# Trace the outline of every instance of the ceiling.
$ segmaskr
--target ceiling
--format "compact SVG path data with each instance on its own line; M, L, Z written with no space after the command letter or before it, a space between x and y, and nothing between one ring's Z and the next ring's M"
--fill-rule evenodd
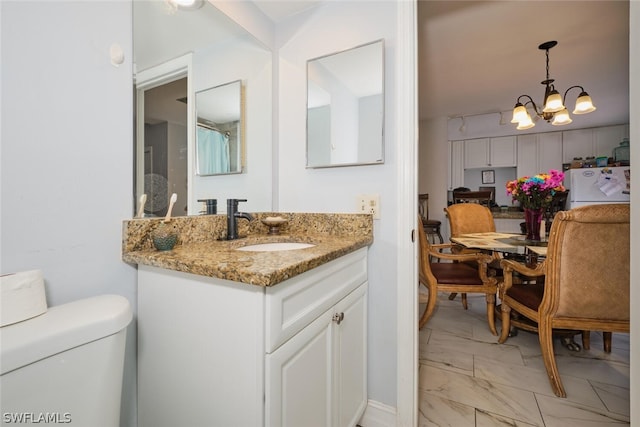
M510 114L519 95L528 94L538 103L542 103L545 87L539 83L545 79L545 52L537 47L545 41L557 40L559 44L550 50L550 77L555 79L556 88L562 95L570 86L581 85L591 96L598 110L586 116L572 116L575 126L581 126L580 121L588 120L588 126L626 123L629 119L629 3L624 1L431 1L419 0L418 5L419 89L419 119L428 119L445 116L451 117L504 111ZM568 110L572 111L579 89L573 89L567 96Z
M253 0L259 9L274 23L278 23L295 15L303 11L312 8L324 1L312 0Z

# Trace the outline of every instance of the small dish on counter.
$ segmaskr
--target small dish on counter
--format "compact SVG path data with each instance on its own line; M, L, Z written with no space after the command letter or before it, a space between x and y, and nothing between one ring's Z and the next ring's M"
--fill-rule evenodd
M268 216L260 220L265 225L269 227L269 231L268 234L277 235L280 231L280 226L287 223L288 219L279 216L275 217Z

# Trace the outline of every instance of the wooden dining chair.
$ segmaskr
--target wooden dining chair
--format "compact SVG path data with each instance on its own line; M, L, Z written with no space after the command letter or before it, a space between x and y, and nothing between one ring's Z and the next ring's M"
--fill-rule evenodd
M490 331L497 336L495 324L495 306L497 287L497 278L487 276L487 267L492 258L488 255L479 253L454 254L442 251L452 249L453 244L431 244L427 238L423 228L418 226L420 256L419 285L425 285L428 291L428 295L421 294L420 302L426 304L426 308L419 321L419 330L425 325L435 310L438 292L482 293L486 295L487 319ZM464 262L477 262L477 269ZM431 262L432 258L442 260L447 262Z
M418 209L422 224L428 237L431 237L434 244L436 236L441 244L444 242L441 232L441 221L432 219L429 218L429 194L426 193L418 195Z
M511 260L502 260L504 279L500 286L502 328L499 342L504 343L508 339L512 310L537 323L538 334L544 363L553 392L559 397L566 397L555 359L552 336L553 329L561 329L583 331L583 347L588 348L588 331L596 330L605 331L605 341L611 337L610 332L630 332L630 204L606 204L585 206L557 213L552 224L545 261L533 268ZM514 272L530 277L545 275L544 284L516 284L513 279Z
M495 223L490 209L480 204L474 203L457 203L444 208L450 227L450 233L451 237L458 237L464 234L490 232L496 232ZM453 253L462 253L468 251L459 246L454 246ZM467 296L463 293L461 296L463 307L467 309ZM457 293L452 293L449 297L450 300L456 299ZM495 271L500 266L494 263L493 268Z

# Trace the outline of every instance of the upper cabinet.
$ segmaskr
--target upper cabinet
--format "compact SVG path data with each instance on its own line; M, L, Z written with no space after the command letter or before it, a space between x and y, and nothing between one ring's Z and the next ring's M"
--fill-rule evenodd
M464 186L464 140L459 140L457 141L450 141L450 165L449 188L451 190L455 188Z
M562 132L550 132L552 133L530 134L517 136L517 176L532 176L542 172L547 172L552 169L561 170L562 166Z
M490 167L515 167L517 164L516 136L505 136L507 137L485 138L474 139L464 141L464 165L465 169Z
M570 163L576 157L582 158L604 156L611 157L614 148L618 146L622 139L629 136L629 125L617 125L597 128L572 130L563 132L562 149L562 155L563 163Z
M613 157L613 152L614 148L618 147L621 141L625 138L629 138L629 125L619 125L617 126L613 126L598 128L594 128L594 133L595 157L602 156Z

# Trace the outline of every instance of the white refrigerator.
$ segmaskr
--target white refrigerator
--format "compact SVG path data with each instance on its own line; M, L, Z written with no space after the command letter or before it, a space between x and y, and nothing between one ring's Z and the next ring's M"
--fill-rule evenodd
M581 206L594 204L611 203L630 203L630 166L625 167L610 167L590 168L570 169L565 172L564 185L569 191L566 209L570 209Z

